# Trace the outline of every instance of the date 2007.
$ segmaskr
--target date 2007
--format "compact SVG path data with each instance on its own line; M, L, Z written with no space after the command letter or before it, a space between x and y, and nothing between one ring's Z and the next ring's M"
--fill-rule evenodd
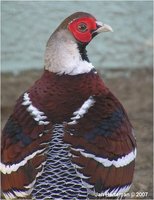
M147 197L148 196L148 192L136 192L136 196L135 194L136 197L142 197L140 198L144 197Z
M128 197L134 198L133 197L139 198L141 198L139 199L144 198L148 196L148 192L133 192L129 193L124 193L126 194L123 196Z

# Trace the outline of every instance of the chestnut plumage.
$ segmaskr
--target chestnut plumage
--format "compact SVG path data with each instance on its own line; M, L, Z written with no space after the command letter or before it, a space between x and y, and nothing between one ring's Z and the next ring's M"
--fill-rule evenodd
M119 101L111 92L88 59L86 47L96 34L101 32L112 31L111 27L105 24L98 22L95 17L87 13L78 12L65 19L48 40L45 55L45 69L43 74L34 84L18 98L15 107L2 132L2 139L1 162L0 167L2 174L2 194L5 199L24 198L49 199L86 199L90 197L95 198L118 197L129 191L132 183L135 165L136 149L136 143L133 128L129 120L125 110Z

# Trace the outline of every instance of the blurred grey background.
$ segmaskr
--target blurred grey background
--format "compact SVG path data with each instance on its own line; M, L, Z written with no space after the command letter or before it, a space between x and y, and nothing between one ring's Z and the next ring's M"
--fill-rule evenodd
M98 68L127 68L150 67L152 66L152 51L153 45L152 36L153 38L152 29L152 1L49 1L32 1L28 2L24 1L4 1L1 6L2 28L1 34L2 34L1 48L2 52L2 71L5 72L7 71L18 72L22 70L35 68L39 69L43 68L44 62L44 52L46 43L50 35L61 22L64 19L69 15L77 11L84 11L93 14L98 20L111 25L114 30L114 33L105 33L100 35L93 40L88 47L89 57L94 66Z
M2 128L13 110L16 99L40 77L42 70L34 70L37 69L43 69L45 45L50 35L61 22L65 18L69 15L77 11L85 11L91 13L99 20L112 26L115 32L101 34L94 39L88 46L89 57L94 66L99 69L105 82L123 104L134 127L136 135L138 150L135 173L132 188L133 193L143 195L142 197L136 196L132 199L153 199L153 145L153 76L152 68L153 32L153 1L128 1L124 0L122 1L31 1L14 1L2 2L1 38L2 62L1 61L2 71L1 76L2 104L1 108L2 114Z

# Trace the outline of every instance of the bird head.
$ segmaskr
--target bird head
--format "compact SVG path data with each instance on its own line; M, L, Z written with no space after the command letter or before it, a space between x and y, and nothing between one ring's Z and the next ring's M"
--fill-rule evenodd
M82 43L83 43L83 45L87 44L97 35L102 32L109 32L109 31L113 32L112 28L108 25L96 20L96 18L90 14L89 13L81 12L76 12L64 20L58 28L58 30L61 29L65 29L69 31L73 36L77 42Z
M68 22L67 29L71 32L74 37L79 43L88 44L92 39L93 38L98 34L102 32L104 32L113 31L111 27L109 25L103 24L104 23L98 21L91 15L87 13L81 13L79 12L72 15L71 14L70 20L72 21Z
M89 62L85 49L88 43L97 35L102 32L106 32L113 31L111 27L112 26L110 26L99 21L97 21L95 17L88 13L82 12L76 12L65 19L59 26L51 36L48 41L47 43L47 47L45 57L46 65L45 63L45 68L49 70L50 71L55 72L61 74L63 73L72 75L84 73L89 71L93 67Z

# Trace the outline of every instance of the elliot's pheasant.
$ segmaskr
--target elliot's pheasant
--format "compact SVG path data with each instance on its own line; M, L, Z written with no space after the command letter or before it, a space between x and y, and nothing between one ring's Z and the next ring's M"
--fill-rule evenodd
M90 13L78 12L65 19L48 40L45 53L45 69L43 75L26 91L21 95L17 101L13 112L9 118L2 132L2 140L1 161L0 168L2 173L1 177L2 183L2 196L7 199L21 198L46 199L64 199L68 200L79 199L83 200L94 197L117 197L129 191L132 183L135 163L136 151L136 143L134 137L132 126L124 109L120 102L112 93L105 84L89 60L87 55L86 48L87 44L99 33L113 30L110 26L97 21Z

